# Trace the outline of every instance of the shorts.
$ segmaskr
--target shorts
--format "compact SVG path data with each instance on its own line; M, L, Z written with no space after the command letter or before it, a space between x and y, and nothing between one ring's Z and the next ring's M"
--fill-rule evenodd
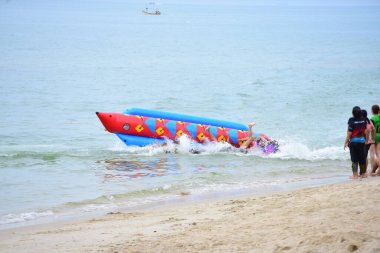
M350 151L351 161L354 163L365 164L366 162L366 150L365 143L353 142L351 142L349 147Z

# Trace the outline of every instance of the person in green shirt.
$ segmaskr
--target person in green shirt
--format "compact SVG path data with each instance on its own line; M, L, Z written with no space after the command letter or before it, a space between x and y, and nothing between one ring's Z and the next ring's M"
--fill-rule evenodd
M374 130L376 135L375 136L375 154L376 158L375 159L377 162L377 166L373 167L372 170L371 175L375 174L375 173L377 169L380 164L380 115L379 111L380 111L379 105L373 105L371 109L372 109L372 113L373 115L371 119L375 129ZM380 175L380 169L378 172L378 175Z

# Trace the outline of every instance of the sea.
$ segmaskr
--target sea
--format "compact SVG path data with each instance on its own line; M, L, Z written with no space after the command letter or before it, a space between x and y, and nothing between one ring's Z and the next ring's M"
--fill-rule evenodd
M162 15L145 15L141 12L151 3L139 0L0 0L0 229L106 213L159 207L168 204L180 205L194 201L285 191L348 181L351 171L349 152L343 148L347 125L353 106L360 106L370 114L372 104L380 104L380 2L376 0L163 0L154 3ZM280 142L280 152L267 155L252 150L245 154L229 148L225 143L209 144L200 155L188 151L192 141L184 138L172 153L160 147L126 147L115 135L105 131L95 112L122 112L132 107L160 110L246 123L256 122L255 131L263 133Z

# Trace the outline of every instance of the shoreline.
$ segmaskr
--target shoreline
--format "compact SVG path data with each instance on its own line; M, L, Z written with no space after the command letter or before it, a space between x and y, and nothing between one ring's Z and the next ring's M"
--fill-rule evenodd
M291 179L290 181L286 180L281 184L275 185L261 185L260 188L234 188L208 192L204 193L194 193L191 189L181 191L173 192L166 196L152 200L151 202L138 204L131 206L125 206L125 203L120 203L106 209L101 208L90 211L81 211L85 206L81 207L77 210L66 210L62 212L53 212L54 207L32 211L30 212L51 213L51 215L41 216L34 219L17 222L1 224L0 231L12 229L16 229L25 227L45 225L56 222L71 222L99 217L105 215L110 212L129 212L151 210L159 208L171 207L177 205L188 205L211 201L214 202L232 198L240 198L252 196L259 197L264 196L302 189L318 187L319 186L344 183L348 180L348 176L342 176L336 175L331 177L316 177L305 180L297 180ZM20 215L25 214L20 212ZM98 204L102 206L105 204Z
M9 229L0 231L0 252L25 252L26 247L31 252L231 252L352 252L380 252L380 196L377 192L380 188L380 181L378 177L365 179L269 194L261 196L228 197L221 200L209 200L168 205L157 208L150 208L128 212L111 212L102 216L66 222L59 222Z

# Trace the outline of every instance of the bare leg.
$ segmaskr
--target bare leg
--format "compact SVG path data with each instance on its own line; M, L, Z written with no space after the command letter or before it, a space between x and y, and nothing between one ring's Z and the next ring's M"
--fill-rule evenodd
M252 127L257 124L253 122L253 123L248 124L248 136L247 140L245 140L243 144L240 145L240 148L246 148L251 144L254 139L254 138L252 134Z
M365 159L365 171L367 171L368 167L368 151L367 153L366 151L367 155ZM367 148L367 144L364 145L366 145L365 148L366 150Z
M377 168L380 167L380 143L376 143L378 144L375 144L375 156L374 161L375 159L375 163L377 166ZM377 174L380 175L380 169Z
M373 176L380 175L380 168L378 174L376 174L377 169L380 167L376 160L375 160L373 164L372 165L372 171L374 172L371 172L371 176Z
M371 176L375 176L376 175L375 173L377 169L377 164L375 152L375 144L372 144L370 147L369 151L370 155L371 172L370 173Z

